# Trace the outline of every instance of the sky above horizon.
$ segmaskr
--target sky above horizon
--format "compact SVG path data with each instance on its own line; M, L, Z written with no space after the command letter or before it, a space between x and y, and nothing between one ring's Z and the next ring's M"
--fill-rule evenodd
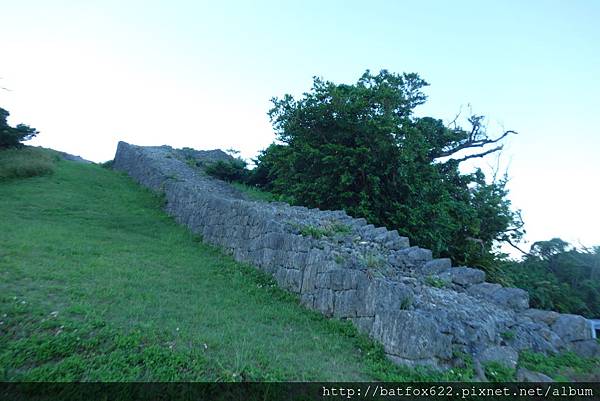
M418 116L428 115L450 122L460 109L486 115L492 137L508 128L520 134L508 137L500 160L502 169L508 168L510 196L513 206L523 212L528 243L560 237L576 245L600 245L599 227L600 127L595 120L600 104L600 2L596 1L308 1L285 2L267 1L237 2L177 1L0 1L2 50L0 57L0 88L0 106L10 111L10 124L24 123L39 129L41 135L27 144L55 148L98 162L112 159L119 139L139 145L170 145L176 147L238 149L245 158L253 157L275 139L267 114L271 98L289 93L297 97L310 89L313 75L338 83L355 83L364 71L416 72L431 85L424 90L429 100L415 111ZM495 165L493 157L463 167Z

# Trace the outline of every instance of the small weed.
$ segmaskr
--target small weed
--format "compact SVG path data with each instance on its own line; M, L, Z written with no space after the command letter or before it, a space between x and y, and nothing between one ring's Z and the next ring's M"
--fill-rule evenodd
M409 310L413 303L413 297L409 295L402 299L400 306L400 309L403 310Z
M308 236L318 239L325 237L333 237L337 234L345 235L351 231L350 227L344 224L337 222L331 222L322 227L320 227L309 225L304 225L293 222L290 222L291 225L300 232L301 235Z
M442 279L441 278L430 275L425 278L425 282L429 285L436 288L442 288L446 287L447 283Z
M327 237L328 236L341 235L345 235L350 233L352 229L348 225L341 223L337 221L334 221L327 225L325 229Z
M373 252L368 252L363 258L364 262L368 269L375 269L379 268L383 266L383 260L382 256Z
M510 330L503 332L500 334L503 339L507 341L513 340L515 337L515 332Z
M289 199L279 195L266 191L260 189L254 186L249 185L237 182L230 182L230 185L237 189L249 197L252 200L267 202L282 202L291 203Z
M195 159L191 158L185 158L185 161L188 166L194 169L198 167L197 161Z
M442 381L450 380L457 381L471 381L475 376L473 357L470 355L460 351L454 350L452 354L454 359L460 362L458 367L454 367L443 373L444 377L443 376Z
M367 269L367 274L370 279L377 277L384 277L384 272L382 268L385 266L384 260L382 256L372 251L370 251L360 257L362 263Z
M316 239L320 239L327 235L327 231L321 228L309 225L300 225L299 228L300 234L304 236L308 236L312 237Z
M510 382L515 380L515 369L510 368L501 364L497 362L489 362L484 364L485 376L492 382Z
M336 254L334 257L335 262L339 264L342 264L346 262L346 258L342 255L340 254Z

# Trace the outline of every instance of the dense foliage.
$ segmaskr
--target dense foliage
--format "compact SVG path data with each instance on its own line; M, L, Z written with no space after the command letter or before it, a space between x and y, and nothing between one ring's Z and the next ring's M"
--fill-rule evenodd
M600 247L580 250L572 248L568 243L557 238L547 241L541 241L533 244L529 253L521 262L507 262L503 269L503 274L509 279L511 283L528 291L530 295L530 302L532 307L555 310L560 312L580 314L592 318L600 318Z
M489 281L523 288L529 292L532 307L600 317L599 250L575 250L559 239L535 243L526 259L520 262L505 261L495 247L505 242L515 245L524 232L519 212L512 210L506 187L507 177L487 179L481 170L465 174L459 170L460 162L477 157L483 157L501 149L500 141L513 131L506 131L493 140L486 135L482 116L470 116L470 129L464 129L454 123L449 127L433 117L416 118L413 109L427 100L420 90L427 84L415 74L394 75L385 70L374 76L367 71L354 85L338 85L315 77L313 88L298 100L289 95L273 99L273 107L269 113L279 141L262 151L255 162L257 167L249 172L240 160L214 165L210 171L221 178L252 185L289 199L298 204L325 209L343 209L355 217L364 217L371 223L397 230L410 238L412 244L432 249L436 256L451 257L456 265L464 264L486 270Z
M480 169L470 174L462 174L458 167L462 161L501 150L501 145L489 150L484 146L496 143L512 131L508 131L498 139L490 139L484 131L482 116L471 116L471 130L446 127L441 120L429 117L417 118L413 116L413 109L427 100L421 89L428 84L415 74L393 74L384 70L375 76L367 71L354 85L336 84L315 77L313 88L299 100L289 95L273 99L273 108L268 112L279 140L261 152L256 161L257 165L248 181L267 190L293 198L297 204L325 209L343 209L355 217L364 217L371 223L394 229L409 237L414 244L432 249L436 255L452 257L456 263L489 268L496 242L518 240L522 234L522 223L517 213L511 210L504 178L489 184ZM477 148L481 153L468 153Z
M21 142L29 140L37 135L38 131L35 129L23 124L19 124L15 127L10 127L8 124L7 119L10 114L7 110L0 108L0 148L8 148L21 146Z
M243 160L239 158L233 158L224 162L220 160L211 164L205 165L205 171L209 174L224 181L233 182L246 183L251 172L246 169L247 163Z

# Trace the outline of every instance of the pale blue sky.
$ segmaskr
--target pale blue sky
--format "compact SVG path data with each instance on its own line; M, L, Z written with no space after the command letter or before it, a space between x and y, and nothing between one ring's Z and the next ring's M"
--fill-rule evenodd
M418 73L432 85L426 89L429 99L416 113L450 120L463 105L471 104L474 112L488 116L491 133L500 132L502 126L521 133L509 139L501 161L509 166L511 198L515 207L522 209L531 242L557 236L587 245L600 244L599 228L600 127L596 119L600 104L600 1L285 1L211 2L189 1L0 1L2 20L0 27L0 85L12 91L0 90L0 106L10 110L12 123L26 122L42 131L33 143L78 154L95 161L112 159L118 139L138 144L164 144L202 148L238 148L249 158L275 139L266 114L272 97L290 93L298 95L310 88L313 74L337 82L354 83L365 69Z

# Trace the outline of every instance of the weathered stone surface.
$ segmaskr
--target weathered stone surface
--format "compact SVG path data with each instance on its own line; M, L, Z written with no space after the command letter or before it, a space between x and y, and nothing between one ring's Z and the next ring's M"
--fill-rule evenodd
M574 352L580 356L587 358L596 358L600 357L600 345L594 338L589 340L585 340L572 342L569 347Z
M328 316L333 316L334 300L335 295L333 291L328 289L321 289L314 294L314 307L325 315Z
M356 317L361 310L362 305L364 301L357 290L348 290L344 291L336 291L334 299L334 316L343 318Z
M522 382L555 382L552 378L542 373L529 370L525 368L519 368L516 373L516 377L517 381Z
M437 322L442 332L453 335L453 343L459 347L463 352L475 353L490 345L498 344L502 332L506 330L507 325L515 320L514 311L501 308L495 304L478 300L463 293L431 287L422 287L419 291L415 291L416 297L414 304L414 309L428 312Z
M545 323L547 325L552 325L560 315L559 313L553 311L549 311L531 308L523 311L521 315L527 317L531 318L533 321Z
M447 275L451 282L463 286L471 285L476 284L483 283L485 279L485 274L482 270L464 267L454 267L456 268L451 268L442 272L441 275Z
M399 365L402 365L410 367L421 367L425 366L431 368L439 368L439 360L435 358L429 358L413 359L400 357L396 355L392 354L386 354L387 357L393 362Z
M428 275L437 274L452 267L450 258L441 258L439 259L434 259L425 263L420 270L424 275Z
M405 359L416 361L434 358L447 359L451 358L451 336L442 333L436 322L430 316L414 311L402 311L383 312L375 316L372 332L373 337L383 342L386 353Z
M317 285L317 272L318 270L316 264L305 264L307 263L299 264L297 263L293 265L299 266L304 265L305 267L303 274L303 278L301 292L304 293L312 293L316 289Z
M478 359L483 363L492 362L496 362L501 364L512 369L516 368L519 356L517 351L511 347L507 346L493 346L486 349L478 355Z
M378 279L371 282L368 287L365 300L366 308L366 314L372 316L390 310L400 310L409 306L414 298L414 292L411 286L387 280Z
M299 270L291 269L284 269L278 269L274 274L276 280L279 286L292 292L299 293L300 291L302 280L302 274Z
M554 322L551 327L553 331L557 333L564 341L569 342L592 339L592 336L589 321L582 316L569 314L561 314Z
M508 332L512 333L513 338L506 341L508 344L519 351L527 350L531 350L535 352L550 353L556 353L565 348L565 343L557 334L552 331L545 325L531 322L527 323L522 322L510 328Z
M372 326L373 328L374 318L372 317L353 317L355 318L350 318L350 319L358 329L361 333L369 335L371 334Z
M365 278L365 273L358 270L339 269L335 269L326 272L319 275L317 281L317 287L322 288L330 288L334 290L345 290L356 289L360 280Z
M380 239L386 248L393 250L399 250L404 249L409 247L409 239L406 237L401 237L395 229L391 231L387 231Z
M412 247L407 249L406 250L406 254L409 259L413 262L417 264L422 264L432 260L432 253L430 250L417 247Z
M517 288L507 288L503 287L498 291L494 294L493 299L498 303L514 309L518 311L521 311L529 308L529 295L525 290Z
M498 284L486 283L481 283L479 284L475 284L468 288L468 293L474 296L491 300L503 306L511 308L519 311L523 311L529 307L529 297L526 291L516 288L505 288Z
M505 359L512 365L515 350L529 349L541 352L575 351L583 355L597 355L597 347L590 340L591 332L583 317L529 309L526 291L483 282L485 273L471 268L452 268L449 259L433 259L430 250L409 246L408 239L382 227L376 228L365 220L352 218L342 211L324 211L275 202L269 203L253 201L227 183L212 178L190 164L202 165L230 157L219 151L176 150L167 146L141 147L119 142L113 168L124 171L141 184L165 195L167 213L202 237L204 242L218 246L239 261L248 262L272 276L280 286L299 295L301 303L326 315L349 319L363 332L382 342L389 358L398 363L412 365L451 366L453 349L486 358ZM426 283L430 274L443 278L449 285L436 288Z

